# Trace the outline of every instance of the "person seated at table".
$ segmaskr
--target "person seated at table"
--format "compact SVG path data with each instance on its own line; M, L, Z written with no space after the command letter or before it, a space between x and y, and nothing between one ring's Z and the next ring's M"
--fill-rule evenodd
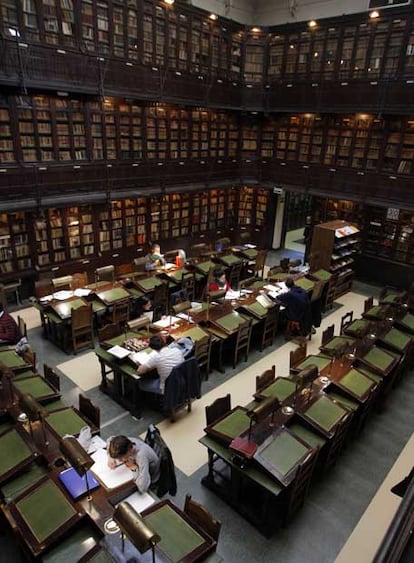
M2 302L0 305L0 343L7 344L17 344L20 340L22 336L19 328L16 322L12 316L4 310Z
M151 248L151 252L146 256L145 269L146 271L150 271L165 266L166 261L161 253L160 246L159 244L153 244Z
M158 376L149 376L141 378L139 385L140 389L147 392L160 394L164 394L165 386L165 382L171 373L172 369L184 361L184 356L182 351L176 346L167 346L165 341L161 335L155 335L150 338L149 345L156 353L150 355L146 363L139 366L137 372L140 376L151 370L157 369Z
M302 335L308 334L312 328L312 324L310 301L308 293L302 288L294 284L294 279L290 277L286 279L285 284L289 291L288 292L278 295L277 300L286 307L285 314L287 321L295 321L299 323Z
M153 319L154 307L150 298L144 295L138 300L136 314L137 318L145 316L149 318L152 323Z
M213 279L209 285L209 292L224 290L228 291L232 289L229 283L226 278L225 272L222 268L218 268L213 271Z
M108 465L111 469L115 469L119 464L123 464L131 470L133 474L133 479L140 493L145 493L153 485L157 483L160 477L160 460L152 448L147 444L138 438L133 438L122 435L118 435L109 439L107 448L108 460Z

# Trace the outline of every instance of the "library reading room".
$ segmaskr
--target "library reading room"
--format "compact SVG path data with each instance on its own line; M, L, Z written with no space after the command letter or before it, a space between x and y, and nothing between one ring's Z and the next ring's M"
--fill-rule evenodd
M414 2L407 0L0 0L0 561L6 563L198 563L413 563L414 551Z

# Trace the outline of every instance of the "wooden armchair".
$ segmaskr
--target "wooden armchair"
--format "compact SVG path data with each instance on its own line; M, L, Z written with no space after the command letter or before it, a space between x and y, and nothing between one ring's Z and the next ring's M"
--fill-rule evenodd
M66 275L68 276L62 276L57 278L53 278L52 281L54 291L69 290L71 289L73 281L73 279L71 275Z
M251 336L252 328L252 318L245 322L247 323L241 324L237 333L233 361L233 370L236 366L237 362L240 352L244 352L244 361L247 362L250 345Z
M344 332L344 331L349 324L353 321L353 311L350 311L341 317L340 332L341 336Z
M239 284L240 280L241 273L242 267L242 262L240 262L232 265L230 269L229 278L229 283L232 288L237 288Z
M17 322L21 336L22 337L27 337L27 326L23 318L18 315L17 320Z
M328 326L326 330L322 332L322 335L321 346L323 346L327 343L332 339L334 335L335 326L334 324L329 326Z
M263 389L275 381L276 376L276 372L275 365L273 365L272 368L265 370L261 375L257 376L256 377L256 393L260 392Z
M363 312L365 313L373 307L373 301L374 301L372 296L365 299L364 303L364 307Z
M260 250L257 255L254 267L254 273L255 277L258 277L263 278L264 276L264 269L267 256L267 250Z
M268 345L272 345L276 334L279 322L279 315L280 305L276 304L268 310L268 312L264 320L261 340L260 347L260 352Z
M40 299L45 296L50 295L54 292L53 284L51 279L44 279L36 281L35 282L35 298Z
M88 276L87 272L82 272L78 273L74 273L72 276L72 280L71 289L73 290L85 287L88 283Z
M189 301L194 301L195 297L195 292L196 278L194 272L183 272L181 282L181 289L184 294Z
M118 336L121 332L120 326L118 324L114 323L110 323L103 326L102 328L98 329L98 335L99 343L109 340Z
M60 392L60 379L58 375L51 367L46 364L45 363L43 368L44 374L44 379L49 383L56 389Z
M312 478L316 463L317 457L317 452L311 452L308 456L299 466L289 492L286 511L284 515L284 520L283 524L285 525L290 521L292 517L304 504Z
M80 413L86 417L90 422L99 429L100 427L100 408L93 405L90 399L83 395L79 393L79 409Z
M211 345L212 341L210 335L208 335L195 342L195 349L194 353L201 371L205 370L205 380L208 380L209 374L211 370L210 366L211 352Z
M75 354L79 348L85 347L93 347L92 311L91 305L86 305L76 309L72 309L71 326L72 343L73 351Z
M299 364L303 361L304 361L307 355L307 348L306 343L297 348L296 350L290 352L290 370L293 371L297 371L296 369Z
M130 318L130 304L129 300L125 300L114 303L112 310L109 315L108 318L111 324L115 324L119 326L120 330Z
M221 522L214 519L204 506L193 500L191 496L187 494L185 499L184 512L186 514L205 532L216 542L218 541L221 527Z
M97 268L96 267L95 274L95 278L97 282L101 281L114 282L115 270L115 266L113 265L109 265Z
M217 420L226 414L231 411L231 397L229 393L226 396L218 398L210 405L205 407L206 421L206 425L208 426L212 424Z

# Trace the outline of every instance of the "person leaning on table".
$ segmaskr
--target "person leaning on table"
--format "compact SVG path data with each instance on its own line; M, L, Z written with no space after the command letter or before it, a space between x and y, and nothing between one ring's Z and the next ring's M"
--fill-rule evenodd
M149 357L146 363L139 366L137 371L138 375L142 375L151 370L156 369L158 373L158 377L153 377L149 376L141 378L139 382L139 386L141 390L152 393L164 394L165 387L165 383L171 372L175 367L184 361L184 357L183 353L178 347L170 345L166 347L166 343L162 336L155 335L150 338L149 347L156 352Z
M154 243L151 248L151 252L146 256L145 269L146 271L150 271L165 266L165 260L162 254L161 255L160 245Z
M139 492L143 493L147 492L151 485L156 484L160 477L160 460L154 451L148 444L137 438L133 438L122 435L109 438L107 447L108 465L111 469L115 469L118 465L123 464L130 469L133 474L133 479Z

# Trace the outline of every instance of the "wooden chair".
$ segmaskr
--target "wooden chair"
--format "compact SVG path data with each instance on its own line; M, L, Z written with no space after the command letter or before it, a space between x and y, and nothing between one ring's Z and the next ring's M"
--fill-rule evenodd
M323 469L324 473L327 473L331 467L335 464L341 452L345 442L350 425L352 414L350 413L337 427L333 438L330 442L330 445L325 458L323 465Z
M256 277L251 276L253 277L249 277L242 280L240 280L239 284L240 290L242 290L251 286L257 281L256 278Z
M117 324L121 329L130 318L130 304L129 300L124 300L114 303L114 304L110 313L109 314L109 320L111 324Z
M194 301L195 297L195 293L196 279L194 272L183 272L181 282L181 287L182 291L186 297L190 301Z
M35 281L35 296L38 300L42 298L43 297L50 295L54 292L54 289L53 284L51 279L43 279L41 280Z
M288 524L292 517L304 504L312 478L318 456L316 452L311 452L308 456L299 466L294 479L290 486L290 489L287 502L286 510L284 517L283 525Z
M82 272L78 273L74 273L72 276L72 282L71 289L73 290L85 287L88 283L88 276L87 272Z
M257 376L256 377L256 393L260 392L263 389L275 381L276 375L276 369L274 364L272 368L265 370L261 375Z
M199 257L203 252L207 252L208 250L208 244L204 243L199 243L192 245L189 250L192 257Z
M327 284L327 288L325 292L323 307L323 310L330 309L332 308L336 293L336 289L338 278L338 274L333 274Z
M322 332L322 335L321 346L323 346L333 338L334 336L335 325L334 324L329 326Z
M302 259L298 258L289 262L289 271L295 270L297 267L301 266L302 262Z
M15 295L16 305L21 305L20 293L19 289L20 290L22 282L21 278L13 280L10 280L4 283L0 283L0 289L1 301L3 304L3 308L7 308L7 294L11 293Z
M306 344L300 346L295 350L290 352L290 361L289 365L291 371L297 371L296 367L303 361L304 361L307 355L307 348Z
M232 265L230 269L229 278L228 280L230 285L232 288L236 288L239 286L240 278L242 267L242 262L240 262Z
M278 278L278 275L283 273L283 268L282 270L281 266L275 266L271 268L270 268L267 275L267 280L269 281L276 280L280 279L280 275Z
M138 258L134 258L132 265L133 267L133 271L141 272L145 272L145 265L147 262L147 258L145 257L136 257Z
M184 512L193 521L216 542L218 541L221 527L221 522L214 519L212 515L208 512L206 508L192 499L191 495L187 494L185 499Z
M364 302L364 307L363 312L365 313L373 307L373 303L374 301L373 296L366 298Z
M72 310L71 324L72 344L73 352L76 353L79 348L85 347L93 347L92 311L91 305L86 305Z
M153 295L154 318L158 318L168 313L169 307L169 303L168 282L162 282L161 284L155 287Z
M290 258L286 257L288 258L283 258L280 260L280 264L279 264L282 269L283 272L288 273L289 271L290 262Z
M345 329L353 320L353 311L350 311L341 317L340 332L341 336L343 334Z
M100 428L100 408L93 405L90 399L83 395L79 393L79 409L80 413L86 417L92 424L98 428Z
M115 266L113 265L109 265L97 268L96 267L95 274L95 278L97 282L101 281L114 282L115 272Z
M257 255L254 267L254 273L255 277L258 277L263 278L264 276L264 269L267 256L267 250L260 250Z
M26 350L23 352L22 357L25 363L30 367L31 367L33 372L36 372L37 359L36 358L36 352L30 347L32 346L28 346Z
M72 285L73 279L71 275L66 275L68 276L62 276L57 278L53 278L52 281L54 291L69 290L71 289Z
M218 398L210 405L205 407L206 421L206 425L208 426L212 424L217 420L226 414L231 411L231 397L229 393L226 396Z
M205 380L209 380L208 379L211 369L210 364L211 352L211 348L212 340L210 335L206 336L195 342L195 347L194 354L197 359L198 364L201 371L205 371Z
M118 277L126 276L132 272L133 271L133 267L132 263L125 263L123 264L117 265L115 268L115 277L120 278Z
M27 337L27 326L23 318L18 315L17 320L17 322L21 336L23 337Z
M114 323L110 323L103 326L102 328L98 329L98 338L100 343L111 339L117 337L121 333L121 329L119 325L119 324Z
M276 304L268 310L268 312L264 320L261 340L260 347L260 352L268 345L272 345L276 334L279 322L279 315L280 305Z
M244 352L244 361L247 362L250 345L252 326L252 318L245 322L247 323L241 324L237 333L233 361L233 370L236 366L237 362L240 352Z
M60 379L58 375L51 367L46 364L45 363L43 367L44 375L44 379L49 383L56 389L60 392Z

